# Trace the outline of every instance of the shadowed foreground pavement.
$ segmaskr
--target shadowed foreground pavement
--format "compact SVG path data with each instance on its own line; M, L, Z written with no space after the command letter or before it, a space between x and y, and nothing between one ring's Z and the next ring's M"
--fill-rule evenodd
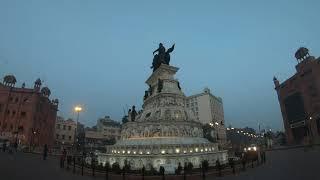
M246 172L242 172L234 176L232 175L220 178L216 177L208 177L205 179L235 180L284 180L282 179L298 180L302 179L307 180L320 179L319 167L320 165L320 148L319 146L312 150L308 150L305 152L303 148L297 149L283 150L268 152L267 155L267 164L251 169L250 167ZM76 175L72 173L73 172L60 169L58 160L50 157L45 161L42 160L40 155L17 153L11 155L7 153L0 152L0 180L44 180L82 180L103 179L105 178L94 178L87 176ZM181 176L174 179L183 179ZM194 178L188 177L187 179L196 179ZM119 177L115 179L123 179ZM114 179L111 176L110 179ZM199 177L195 178L199 180ZM146 177L145 179L150 179Z

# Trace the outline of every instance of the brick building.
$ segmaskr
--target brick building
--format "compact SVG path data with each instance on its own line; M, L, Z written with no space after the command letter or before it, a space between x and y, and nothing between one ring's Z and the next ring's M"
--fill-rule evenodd
M298 144L308 140L319 141L320 129L320 59L309 55L308 49L304 48L299 48L295 54L298 63L296 66L296 72L293 76L281 83L280 83L276 77L273 79L279 102L281 109L287 140L289 144Z
M51 93L49 88L45 87L41 88L41 80L37 79L34 84L34 88L26 88L24 82L21 87L15 87L16 79L13 75L8 75L3 78L3 83L0 83L0 137L3 138L8 139L12 142L17 142L20 144L27 145L42 146L45 144L52 145L54 142L54 131L56 116L58 108L58 99L50 100L49 97Z

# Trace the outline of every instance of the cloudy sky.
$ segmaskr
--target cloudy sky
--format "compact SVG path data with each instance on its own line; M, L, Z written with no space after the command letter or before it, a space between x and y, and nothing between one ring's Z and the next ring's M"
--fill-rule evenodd
M259 123L264 127L279 129L283 128L280 110L272 80L274 74L281 81L294 74L296 62L294 58L295 51L301 46L309 48L312 55L320 57L320 34L319 13L320 1L278 0L261 1L257 0L229 1L163 1L140 0L136 1L72 0L37 1L33 0L0 0L0 75L15 74L19 87L25 81L28 87L33 87L33 83L39 76L52 91L52 98L61 99L59 115L66 117L75 117L71 109L77 104L84 106L85 111L81 113L80 121L88 125L94 125L98 117L108 115L119 121L123 115L123 110L132 105L141 106L143 94L147 86L144 82L151 73L152 52L157 48L159 42L163 42L167 48L176 42L176 47L171 56L171 64L180 68L177 75L184 92L188 95L201 92L205 87L209 87L215 96L223 97L226 123L238 127L248 126L257 128Z

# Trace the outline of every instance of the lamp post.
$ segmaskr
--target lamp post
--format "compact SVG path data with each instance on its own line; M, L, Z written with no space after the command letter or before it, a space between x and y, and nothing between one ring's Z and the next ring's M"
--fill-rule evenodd
M76 146L78 142L77 141L77 128L79 119L79 115L82 110L82 107L78 105L79 106L75 106L74 109L74 110L77 114L76 125L75 130L74 145L75 149L73 150L76 150Z

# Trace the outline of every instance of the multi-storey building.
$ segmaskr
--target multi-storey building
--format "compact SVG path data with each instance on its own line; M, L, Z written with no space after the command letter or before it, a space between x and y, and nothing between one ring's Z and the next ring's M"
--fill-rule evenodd
M62 117L58 117L56 122L55 129L55 140L56 144L61 145L73 145L75 141L76 122L71 119L64 120Z
M296 72L293 76L281 83L280 83L276 77L273 78L275 89L277 93L282 115L287 140L289 144L300 143L307 140L306 139L319 141L320 129L320 59L309 55L309 52L307 48L299 48L295 54L296 60L297 58Z
M13 143L18 142L16 143L27 145L42 146L46 144L50 146L54 143L54 131L56 116L58 109L58 99L50 100L49 97L51 93L48 87L41 88L41 80L37 79L34 84L34 88L26 88L24 82L21 87L15 87L16 79L13 75L8 75L4 77L3 83L0 83L0 134L2 138L8 139Z
M121 127L120 123L109 118L111 117L108 116L106 116L103 118L98 119L97 124L97 131L101 133L105 138L109 139L113 139L118 140L120 137Z
M92 128L86 128L85 133L85 144L86 148L90 148L91 149L93 148L98 149L105 146L106 145L114 144L119 138L120 140L121 124L118 122L113 120L108 116L103 117L105 118L101 118L97 120L97 125Z
M203 124L209 124L214 127L215 131L214 137L216 137L218 141L219 142L223 144L226 142L226 129L224 125L225 124L224 119L223 103L221 98L215 96L210 93L210 89L206 88L205 88L203 92L203 93L196 94L188 97L186 102L186 106L192 111L193 111L197 119Z

